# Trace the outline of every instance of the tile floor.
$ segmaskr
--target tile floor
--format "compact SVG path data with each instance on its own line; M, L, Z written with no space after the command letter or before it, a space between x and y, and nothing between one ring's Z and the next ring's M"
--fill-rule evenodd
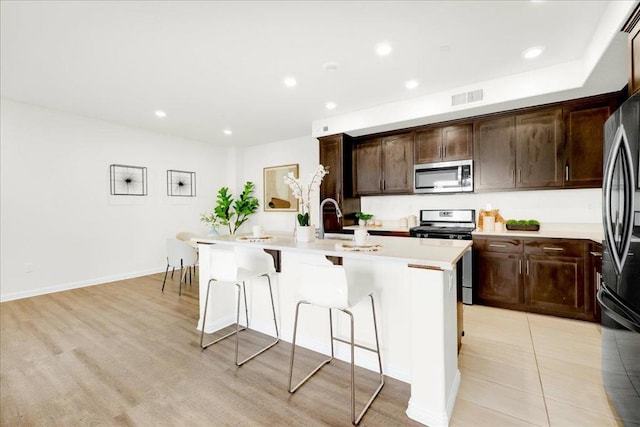
M474 305L464 307L464 323L465 335L459 361L459 366L463 378L454 410L451 426L622 426L609 406L600 373L600 325L592 323Z

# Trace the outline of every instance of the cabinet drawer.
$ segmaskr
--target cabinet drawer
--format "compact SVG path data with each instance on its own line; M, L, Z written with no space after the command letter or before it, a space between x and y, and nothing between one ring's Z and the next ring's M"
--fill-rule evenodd
M531 239L526 241L524 250L526 254L539 254L561 256L566 256L583 257L585 254L585 242L580 240L560 239Z
M491 238L473 238L473 245L475 250L509 253L523 253L523 241L519 239Z

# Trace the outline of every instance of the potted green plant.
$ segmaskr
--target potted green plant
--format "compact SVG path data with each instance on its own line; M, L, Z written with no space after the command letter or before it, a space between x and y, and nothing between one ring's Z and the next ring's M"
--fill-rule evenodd
M366 225L367 221L371 220L373 217L373 215L371 214L366 214L362 212L358 212L355 214L358 219L359 219L359 224L362 228L363 227Z
M235 200L227 187L222 187L218 192L216 201L217 203L213 211L209 214L201 214L201 220L214 228L224 225L228 226L229 234L234 235L242 224L246 222L252 214L256 212L259 206L259 200L252 196L255 189L254 184L249 181L244 184L244 188L238 199Z

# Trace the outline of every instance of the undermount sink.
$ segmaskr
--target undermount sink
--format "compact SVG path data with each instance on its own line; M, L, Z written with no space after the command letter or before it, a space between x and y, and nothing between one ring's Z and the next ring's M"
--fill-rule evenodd
M349 241L353 240L353 236L352 234L332 233L325 233L324 238L326 240L334 240Z

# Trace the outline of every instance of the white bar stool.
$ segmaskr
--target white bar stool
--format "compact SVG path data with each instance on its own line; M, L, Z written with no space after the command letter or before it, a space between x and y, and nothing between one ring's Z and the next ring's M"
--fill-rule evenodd
M342 342L350 345L351 355L351 420L354 425L358 424L383 387L384 382L373 294L373 284L354 277L347 277L347 273L344 267L340 265L330 265L302 264L305 279L300 288L300 299L296 307L290 365L288 390L292 394L323 367L334 359L334 341ZM298 317L300 304L308 304L329 308L329 323L331 338L331 357L323 362L294 387L292 387L292 378L295 354ZM355 408L355 368L354 359L355 347L376 353L378 358L380 381L378 386L357 418ZM354 316L349 310L354 306L364 300L368 295L370 299L372 311L376 345L375 349L356 344L354 340ZM332 314L333 308L346 313L350 318L350 341L333 336Z
M249 248L235 247L233 248L213 248L209 251L211 255L210 280L208 281L200 341L202 350L233 335L237 336L235 350L236 365L240 366L277 344L280 338L276 317L270 274L275 272L273 257L259 248ZM249 318L245 282L249 280L254 280L265 276L268 282L274 325L277 339L243 360L239 361L239 338L240 332L249 329ZM237 300L236 327L235 331L229 333L208 343L204 343L205 326L210 292L213 284L232 283L237 287ZM240 326L241 289L244 296L246 326Z

